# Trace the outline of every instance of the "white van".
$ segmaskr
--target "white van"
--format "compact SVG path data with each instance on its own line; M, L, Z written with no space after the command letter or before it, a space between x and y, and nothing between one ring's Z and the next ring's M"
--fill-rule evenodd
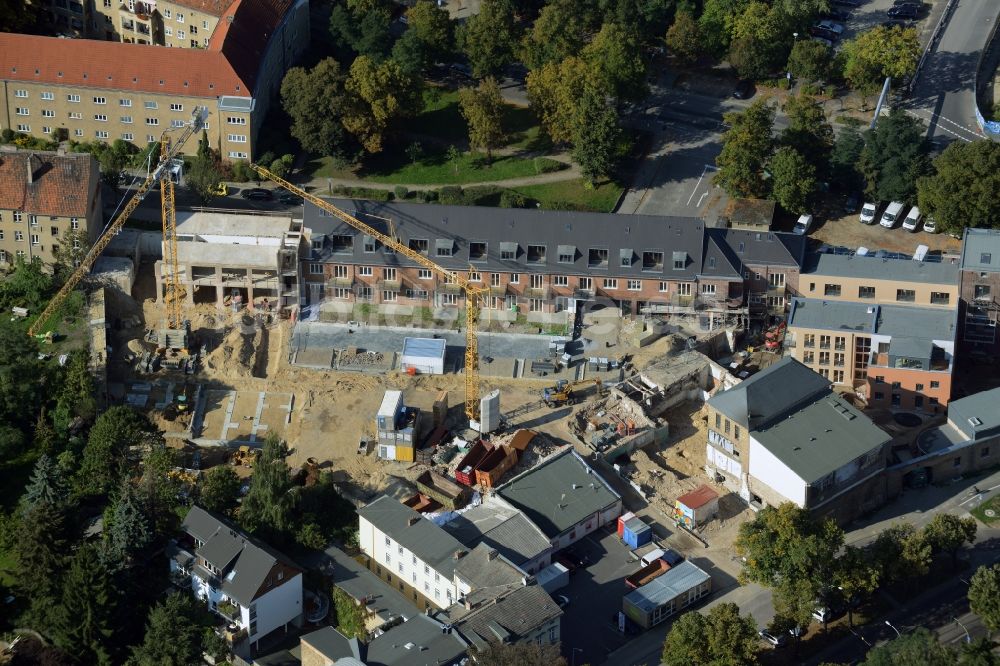
M918 207L914 206L910 210L903 222L902 228L910 232L916 232L920 226L921 214Z
M861 223L870 225L875 223L875 219L877 215L877 206L875 203L867 202L863 204L863 206L859 218Z
M902 212L903 206L902 202L891 202L886 209L881 218L880 225L889 229L894 228Z

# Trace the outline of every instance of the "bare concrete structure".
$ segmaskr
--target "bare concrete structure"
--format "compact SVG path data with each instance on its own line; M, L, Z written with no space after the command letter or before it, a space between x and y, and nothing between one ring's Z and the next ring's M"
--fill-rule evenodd
M178 259L179 281L185 291L187 303L216 303L219 307L236 306L288 314L296 310L300 304L301 258L303 250L301 221L288 216L279 216L200 211L178 213ZM165 295L164 271L170 269L158 260L155 266L158 300Z

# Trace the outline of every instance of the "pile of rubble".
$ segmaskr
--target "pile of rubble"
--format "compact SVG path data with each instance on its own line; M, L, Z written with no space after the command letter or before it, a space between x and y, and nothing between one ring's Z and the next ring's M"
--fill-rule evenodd
M340 366L350 365L365 366L371 366L380 364L384 362L384 356L382 352L360 350L358 347L348 347L347 349L339 353L338 362Z

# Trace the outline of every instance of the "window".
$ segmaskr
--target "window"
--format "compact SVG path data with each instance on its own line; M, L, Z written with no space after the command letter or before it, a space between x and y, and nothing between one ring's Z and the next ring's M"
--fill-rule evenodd
M129 99L123 98L119 100L119 105L122 107L131 107L133 102Z
M397 298L397 292L392 290L383 290L382 294L382 298L383 302L396 302ZM399 566L402 567L402 565Z
M901 388L901 383L897 381L893 381L895 382L892 382L891 386L893 390L896 390Z
M69 118L72 119L82 119L82 113L78 112L70 112L69 114Z
M198 30L197 26L192 25L191 27L190 25L190 32L192 35L196 35ZM195 43L196 45L196 42L194 39Z
M669 282L665 281L660 281L659 284L659 292L663 292L664 293L669 291Z
M227 140L232 143L246 143L247 139L246 135L227 134Z
M164 8L163 13L164 18L172 18L172 11L169 9L165 9Z
M940 382L938 381L930 381L930 388L932 389L936 389L940 387Z
M106 98L102 96L96 96L94 97L93 98L93 103L96 104L101 105L105 105L107 102Z
M815 353L811 351L803 352L803 364L810 364L814 363L815 359Z
M627 281L627 289L631 291L637 291L641 290L642 285L640 280L631 279Z
M42 129L42 133L48 135L52 133L52 129L51 126L43 126Z
M945 305L949 304L950 300L950 295L946 292L931 292L930 299L931 304L938 304Z
M436 256L441 257L449 257L453 255L454 247L452 240L439 239L436 244Z
M50 109L43 109L41 112L42 117L51 118L53 118L55 115L54 111Z
M909 289L897 289L896 294L896 301L901 302L915 302L915 290Z
M708 295L716 295L716 285L712 284L701 284L701 293Z
M561 275L557 275L553 277L553 285L557 287L568 287L568 276Z
M874 378L874 382L877 384L881 384L885 383L885 379L884 376L878 375L877 374Z
M16 110L16 115L23 116L29 116L30 112L28 108L22 107L17 107Z
M981 457L985 457L984 458L989 456L990 448L988 446L981 448Z
M109 137L109 133L107 131L103 130L97 130L95 133L96 138L102 139L106 139Z
M81 137L84 135L84 131L80 128L76 128L75 130L74 128L74 136Z
M858 299L875 299L875 286L859 286L858 291Z
M95 114L94 116L94 120L96 121L103 122L107 122L107 115L105 114Z
M323 264L319 263L309 263L309 273L313 275L323 275Z
M534 289L542 289L544 280L542 275L533 274L529 276L529 288Z
M487 243L483 242L471 241L469 245L469 261L485 261L487 257Z
M884 393L880 392L874 392L873 397L874 400L879 401L884 400Z
M841 384L844 383L845 371L841 370L833 370L833 382Z
M500 287L502 279L502 274L498 273L490 273L490 287Z
M780 288L785 286L785 274L781 273L773 273L769 275L769 284L771 287Z
M121 116L120 118L120 122L124 124L132 124L133 122L133 117L131 116Z
M533 298L529 300L529 310L532 312L538 312L542 311L543 307L542 303L542 299Z
M644 251L642 254L642 270L647 271L663 271L664 253L660 251Z
M38 234L31 234L30 236L31 244L34 245L39 245L40 243L40 235Z
M924 390L924 385L921 383L916 383L915 386L915 390L919 392Z
M820 335L819 342L819 347L822 349L829 349L831 345L831 336L827 335Z
M146 118L146 124L149 126L156 126L159 124L157 118Z
M39 97L43 100L47 100L49 101L54 100L54 93L50 92L41 92Z
M16 222L21 222L23 219L23 213L20 211L14 211L13 214L13 221Z
M15 90L15 97L20 98L28 98L29 95L27 90L21 89L17 90Z
M515 284L515 285L520 283L520 274L516 273L512 273L511 275L510 273L509 283L511 284Z
M183 104L179 103L171 103L170 106L170 110L180 112L178 111L183 111Z
M182 12L178 12L176 16L176 20L179 24L184 22L184 15Z
M26 133L31 131L30 125L26 124L18 124L17 127L17 131ZM82 130L77 130L80 131L82 136Z
M169 37L173 36L173 31L172 27L168 26L165 26L164 29L165 36Z
M343 279L348 277L348 267L343 265L335 265L333 273L334 278L339 278Z
M953 467L957 468L961 466L961 457L955 457L953 460Z
M233 125L246 125L247 121L245 117L229 116L227 119L227 123Z
M23 242L24 238L23 236L23 232L19 231L15 231L15 241L22 242Z
M229 157L235 159L248 159L248 153L241 151L229 151Z
M692 287L691 283L680 283L678 286L678 294L682 296L690 296L692 293Z
M73 103L79 103L80 101L80 95L78 94L68 94L67 97L67 101Z
M544 263L546 258L546 245L528 245L527 250L527 261L530 263Z
M594 268L606 268L608 264L608 250L605 248L590 248L588 254L588 266Z
M841 294L841 285L837 284L824 284L824 296L832 296L839 297Z
M186 34L184 30L177 29L177 38L181 40L186 39Z
M155 101L145 101L144 104L144 108L147 109L152 110L156 110L158 107L158 103Z
M618 288L618 284L617 279L604 278L603 281L603 288L606 289L615 290Z
M477 271L470 271L468 279L470 282L481 282L482 280L481 273Z
M991 290L990 286L986 285L974 285L974 300L991 300Z
M733 428L733 432L734 438L739 439L741 431L740 430L740 426L734 423Z
M361 266L357 268L358 272L358 275L364 277L371 277L373 274L373 268L370 266Z
M428 280L433 278L432 270L427 269L418 269L418 279L424 280Z
M383 280L388 281L397 281L397 272L396 268L391 267L387 267L382 269Z
M726 435L730 434L731 423L729 419L724 420L724 431Z
M834 366L843 367L845 366L845 354L839 352L834 354Z
M830 353L821 351L819 354L819 365L830 365Z
M981 253L981 256L980 263L985 264L990 264L991 262L991 253Z

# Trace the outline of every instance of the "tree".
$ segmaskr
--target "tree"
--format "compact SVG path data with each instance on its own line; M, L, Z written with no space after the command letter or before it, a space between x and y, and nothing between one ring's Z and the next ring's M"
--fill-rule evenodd
M479 666L566 666L566 659L560 656L558 648L552 645L543 645L532 642L526 643L522 642L513 644L491 643L485 650L479 651L470 648L469 654Z
M282 107L292 120L290 132L304 150L324 156L344 156L348 136L340 119L345 107L344 94L344 79L337 61L327 57L309 71L301 67L293 67L286 73L281 86Z
M859 168L867 183L866 193L877 200L906 202L915 200L917 179L930 172L929 147L925 136L926 128L923 122L898 108L894 108L887 117L880 118L875 129L866 131L866 144L860 155Z
M24 511L16 528L13 549L16 565L15 579L20 590L30 602L30 615L39 626L46 627L51 624L53 607L57 604L60 593L60 582L65 572L65 559L68 545L65 512L55 505L42 501L31 506Z
M664 644L662 660L667 666L688 666L700 664L725 664L729 666L750 666L756 664L759 641L756 624L752 616L741 616L737 605L733 603L724 603L713 607L705 616L693 610L683 614L674 622Z
M41 11L41 5L24 0L1 0L0 5L0 31L7 32L33 32L32 28L39 22Z
M536 70L549 63L561 62L566 57L578 55L586 42L588 28L585 13L580 11L579 3L569 0L553 0L544 6L529 32L524 37L520 46L521 56L526 66L531 70Z
M853 628L853 609L859 599L872 593L878 588L880 577L880 570L866 555L864 551L854 546L845 546L844 551L837 560L837 565L834 574L834 583L842 592L847 602L847 606L849 626Z
M580 165L582 174L589 184L609 176L621 152L622 134L616 113L597 92L592 90L583 95L574 122L572 158Z
M810 202L818 186L815 167L802 154L793 148L785 146L778 149L770 160L770 169L772 176L772 195L776 202L789 212L796 214L802 214L808 212Z
M1000 226L1000 199L988 194L1000 186L1000 145L989 140L980 140L968 143L959 141L949 144L933 163L934 173L917 181L917 193L920 210L926 215L933 215L942 232L960 233L964 227L987 228Z
M826 117L823 107L814 97L804 94L788 97L783 107L788 119L789 125L783 132L780 139L782 144L794 149L803 156L808 156L811 164L821 173L827 170L828 160L834 141L834 132Z
M837 136L830 157L830 166L831 176L836 183L845 190L853 190L863 186L863 178L857 167L865 144L864 139L854 124L843 127Z
M681 9L676 15L673 23L666 33L665 42L669 53L682 64L691 65L695 63L705 50L703 41L699 26L692 13Z
M222 181L222 175L218 166L212 158L204 158L199 155L192 160L191 164L184 177L187 186L199 199L203 205L208 203L215 195L219 185Z
M293 497L289 492L292 487L290 471L285 459L289 452L284 442L272 434L266 438L246 495L243 500L238 516L241 524L245 529L269 543L281 543L286 540L291 530L293 521Z
M421 76L431 61L422 43L414 32L408 29L398 41L393 45L391 58L398 64L402 72L407 76Z
M737 17L744 11L750 0L705 0L702 13L698 20L700 33L704 42L706 51L718 58L725 56L729 49L732 36L733 26Z
M507 0L482 0L479 13L469 17L457 32L456 41L469 60L473 74L477 78L499 74L504 67L514 61L514 53L519 38L511 3Z
M915 28L900 29L877 26L872 29L861 33L854 39L847 42L842 46L841 57L844 64L843 76L852 88L866 96L872 94L881 87L885 78L890 77L898 81L910 78L915 72L922 51Z
M420 0L406 11L407 23L407 33L412 32L425 48L431 62L447 57L453 47L453 34L452 25L447 11L441 8L431 0Z
M114 628L113 620L117 603L117 596L95 546L84 543L76 552L70 561L62 587L62 602L52 634L55 643L82 663L105 665L113 663L112 652Z
M82 261L92 246L87 231L83 228L75 230L69 229L61 236L59 244L53 245L53 260L52 267L55 280L58 284L63 284Z
M991 633L1000 629L1000 564L995 564L991 566L980 566L970 579L968 594L970 609L980 617L983 623Z
M607 22L581 53L583 60L597 72L601 90L620 100L638 100L644 97L648 91L646 84L646 68L637 35L633 32L616 23Z
M960 518L951 514L943 513L937 515L923 528L923 536L934 552L944 552L950 555L953 567L957 567L958 553L965 543L974 544L977 528L976 518Z
M203 477L200 486L199 504L209 511L227 515L231 515L237 506L240 493L241 482L237 474L231 467L224 465L213 466Z
M35 426L35 430L33 438L33 449L44 454L51 455L57 455L60 451L62 444L58 435L51 424L47 415L45 408L41 408Z
M343 118L344 126L361 144L369 153L377 153L382 150L385 137L391 130L394 122L413 115L422 107L420 80L404 74L398 63L388 60L379 64L367 56L359 56L352 65L344 88L348 94L348 102Z
M77 487L83 494L98 495L105 495L118 486L129 466L128 455L130 447L153 443L159 439L159 434L146 418L128 407L120 406L113 406L97 418L90 432L76 480Z
M100 146L94 154L100 165L102 178L115 192L119 190L122 180L122 173L129 165L136 150L134 145L121 139L116 139L110 145L96 144Z
M982 637L970 643L963 644L960 650L958 662L958 666L996 666L1000 660L993 652L998 645L985 637Z
M382 3L372 3L368 5L356 5L352 8L349 2L347 7L338 4L332 10L329 25L329 29L336 43L347 44L356 54L380 60L389 52L392 43L390 6Z
M779 10L757 0L753 0L739 16L734 20L728 58L730 63L742 78L751 79L763 78L780 67L784 63L788 53L787 42L783 39L784 27Z
M467 121L470 147L486 150L487 162L492 161L492 151L502 146L505 139L502 123L504 105L499 86L495 79L488 77L476 88L464 88L459 91L459 102L462 116Z
M20 501L20 511L25 514L39 504L47 504L57 510L65 508L68 498L68 492L64 475L51 457L43 453L37 460Z
M827 77L831 63L830 48L823 43L809 39L803 39L794 41L786 66L787 70L797 78L807 81L818 81L823 80Z
M777 579L772 596L775 612L775 616L772 622L772 630L781 633L797 627L806 627L812 622L812 614L816 608L818 599L824 596L825 584L813 578L798 577ZM796 635L797 640L802 636Z
M559 63L550 63L535 71L529 72L526 83L528 98L546 133L554 143L567 143L572 141L576 125L575 119L584 91L589 88L597 90L598 86L593 70L579 57L570 57Z
M173 592L150 610L147 620L145 635L142 644L133 650L133 658L139 664L174 664L179 665L201 663L204 629L196 619L204 614L204 610L190 595Z
M914 630L869 651L862 666L953 666L956 662L956 657L954 651L950 647L943 645L933 633L924 627L919 627Z
M95 416L97 408L93 378L88 367L89 355L83 351L76 351L71 353L64 369L61 385L56 394L56 406L52 416L56 429L64 434L73 419L80 418L87 422L91 421Z
M771 151L774 110L765 100L759 100L751 104L744 112L732 112L724 115L724 121L730 127L723 135L723 147L716 161L718 169L713 181L733 197L762 197L766 192L766 184L764 178L764 167Z
M204 128L198 144L197 157L205 159L212 159L212 151L210 142L207 133L207 129Z
M153 537L149 520L134 489L129 481L125 479L117 496L108 508L103 533L105 546L104 551L104 560L112 571L119 572L131 566L135 557L149 546Z
M872 562L878 568L880 580L889 581L897 581L924 575L928 572L931 559L931 548L922 535L911 524L896 524L882 531L871 545Z

